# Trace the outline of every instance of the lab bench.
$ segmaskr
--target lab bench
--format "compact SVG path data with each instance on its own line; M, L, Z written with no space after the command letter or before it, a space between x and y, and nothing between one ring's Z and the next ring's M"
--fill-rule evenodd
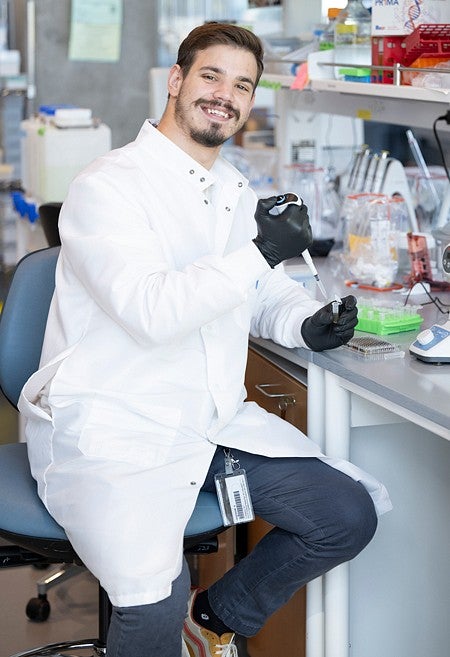
M389 491L394 509L382 517L374 539L364 551L349 564L342 565L308 585L306 599L306 657L440 657L448 652L450 633L448 618L450 607L450 562L447 555L450 542L450 523L448 519L450 484L450 364L436 365L419 361L408 352L408 348L420 329L382 337L400 345L405 357L367 360L352 353L345 347L316 353L305 349L286 349L267 340L255 339L250 340L250 350L304 385L306 379L307 401L307 433L329 456L350 460L382 481ZM343 296L352 291L332 277L328 261L315 262L328 290ZM434 306L425 306L419 311L424 317L422 328L445 321L445 315L438 315ZM450 294L441 292L437 294L444 303L450 303ZM380 292L386 298L392 293Z

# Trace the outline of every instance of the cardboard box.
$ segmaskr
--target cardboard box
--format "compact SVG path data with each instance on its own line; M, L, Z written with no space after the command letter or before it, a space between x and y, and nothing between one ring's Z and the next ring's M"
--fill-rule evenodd
M450 0L424 0L420 5L412 0L373 0L372 9L372 36L408 35L412 33L416 27L422 24L450 23Z

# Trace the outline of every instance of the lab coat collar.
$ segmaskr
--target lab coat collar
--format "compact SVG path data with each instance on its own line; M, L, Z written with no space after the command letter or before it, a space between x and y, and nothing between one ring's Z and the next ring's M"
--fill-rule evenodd
M154 157L156 151L165 166L173 170L179 175L183 175L202 192L219 180L222 185L227 184L236 189L238 195L248 187L248 181L234 166L219 155L210 171L205 168L163 134L152 124L150 120L146 120L137 136L135 142L140 147L151 152Z

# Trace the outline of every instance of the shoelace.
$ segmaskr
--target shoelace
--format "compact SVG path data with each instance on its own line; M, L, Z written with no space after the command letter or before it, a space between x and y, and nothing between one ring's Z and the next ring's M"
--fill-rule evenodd
M216 650L215 654L219 655L221 657L239 657L238 654L237 647L234 643L230 643L226 645L218 645L214 646L219 650Z

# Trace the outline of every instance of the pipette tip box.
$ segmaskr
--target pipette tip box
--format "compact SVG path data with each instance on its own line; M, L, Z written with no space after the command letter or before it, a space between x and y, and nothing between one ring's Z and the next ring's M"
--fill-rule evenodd
M423 318L416 312L414 307L409 306L395 307L379 306L367 305L358 303L358 322L356 326L356 330L382 335L393 334L408 331L417 330L423 321Z

